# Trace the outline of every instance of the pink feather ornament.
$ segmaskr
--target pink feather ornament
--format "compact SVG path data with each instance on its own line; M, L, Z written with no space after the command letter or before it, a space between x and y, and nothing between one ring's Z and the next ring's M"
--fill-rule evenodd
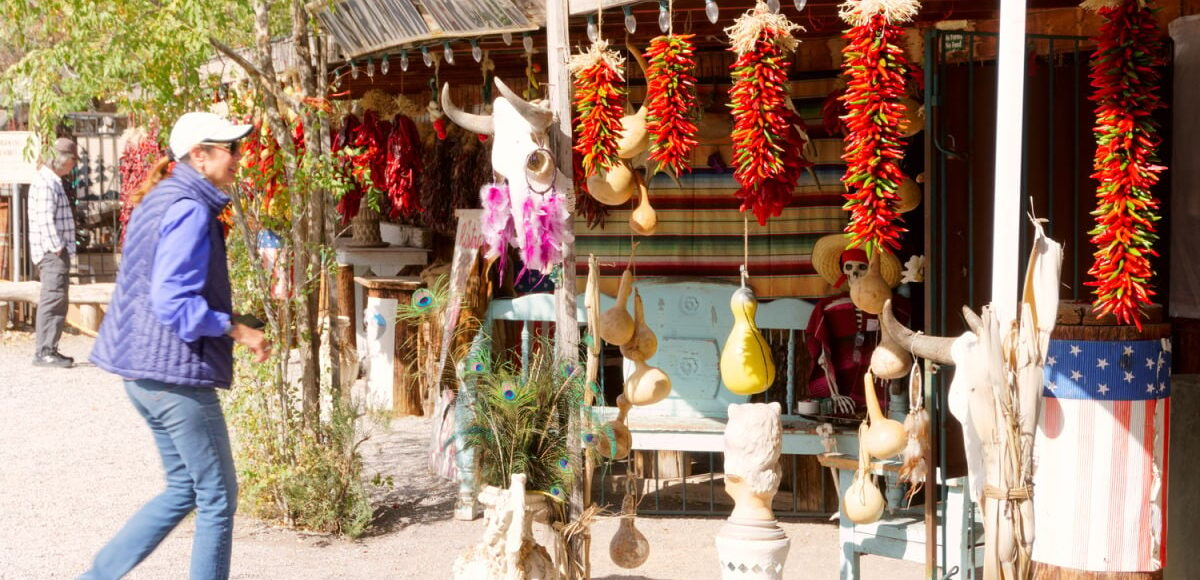
M488 249L486 256L490 259L499 257L499 270L503 276L508 247L513 244L516 234L511 213L510 197L507 185L494 183L483 186L480 193L483 211L481 219L481 232Z

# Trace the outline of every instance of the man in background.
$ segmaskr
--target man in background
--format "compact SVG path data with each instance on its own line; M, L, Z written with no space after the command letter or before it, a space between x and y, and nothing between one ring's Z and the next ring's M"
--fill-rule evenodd
M73 170L78 160L76 143L70 139L58 138L54 145L51 158L40 163L37 178L29 189L29 220L30 256L38 266L41 290L36 319L35 366L69 368L73 366L75 360L61 354L58 349L69 304L68 288L71 259L75 254L76 227L70 202L63 187L62 178Z

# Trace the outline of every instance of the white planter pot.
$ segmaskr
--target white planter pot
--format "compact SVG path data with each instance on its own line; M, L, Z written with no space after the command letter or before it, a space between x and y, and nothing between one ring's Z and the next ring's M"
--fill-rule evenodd
M716 544L723 580L744 580L749 579L772 580L781 580L790 545L790 540L774 520L767 521L755 520L738 520L730 518L716 535Z

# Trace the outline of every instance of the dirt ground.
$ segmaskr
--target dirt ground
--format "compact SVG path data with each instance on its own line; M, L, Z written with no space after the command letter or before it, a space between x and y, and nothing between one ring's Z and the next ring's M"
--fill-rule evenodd
M0 343L0 535L0 580L72 579L86 569L93 555L143 502L157 494L163 484L160 464L148 429L127 400L118 379L86 363L69 370L33 368L31 335L9 332ZM368 474L393 475L395 488L374 493L383 515L375 532L356 541L279 529L239 514L235 530L232 577L240 579L350 579L449 578L453 559L478 539L483 524L452 520L453 485L430 475L424 460L430 422L414 418L394 420L387 429L377 429L364 448ZM712 539L722 522L718 518L638 518L637 525L651 543L651 558L639 569L623 570L609 560L607 546L618 525L608 518L593 526L592 563L594 579L715 579L720 577ZM786 577L837 579L837 526L826 522L784 522L783 526L792 541ZM139 579L184 579L193 533L189 518L128 578ZM863 561L863 578L920 579L921 565L867 556ZM83 362L93 340L67 335L61 350Z

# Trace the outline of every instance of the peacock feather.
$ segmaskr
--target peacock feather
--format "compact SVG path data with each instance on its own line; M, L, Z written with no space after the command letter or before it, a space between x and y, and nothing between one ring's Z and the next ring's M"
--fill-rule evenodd
M474 449L479 462L479 473L483 483L503 487L512 473L527 474L527 489L545 492L556 498L566 499L575 479L577 467L570 459L568 444L570 419L577 415L582 404L585 381L575 365L559 365L554 360L553 348L548 340L538 339L531 350L528 367L523 374L518 363L501 360L467 360L466 369L480 369L472 377L475 383L474 415L464 435L467 446Z

